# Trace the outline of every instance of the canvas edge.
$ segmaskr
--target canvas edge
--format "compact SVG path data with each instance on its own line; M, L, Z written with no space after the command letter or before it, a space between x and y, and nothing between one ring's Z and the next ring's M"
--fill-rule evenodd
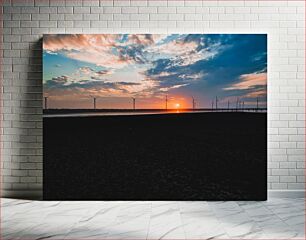
M2 190L1 197L4 198L28 199L31 200L42 200L43 198L43 191L41 190ZM306 193L305 190L268 190L268 200L272 198L304 198Z

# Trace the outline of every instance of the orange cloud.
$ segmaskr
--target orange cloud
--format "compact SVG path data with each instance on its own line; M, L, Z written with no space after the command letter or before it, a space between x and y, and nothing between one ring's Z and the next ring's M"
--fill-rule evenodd
M267 81L267 73L253 73L249 74L244 74L240 76L240 82L233 84L229 87L223 89L225 90L243 90L252 88L258 86L266 85Z
M69 58L77 60L95 64L98 66L103 66L109 68L121 68L129 64L134 63L134 59L130 57L123 51L119 48L134 45L141 45L146 46L161 40L163 36L154 36L149 34L135 35L129 35L127 41L121 41L122 35L120 34L66 34L62 35L48 35L44 36L43 45L44 50L51 54L56 54L60 51ZM118 54L113 54L115 49Z

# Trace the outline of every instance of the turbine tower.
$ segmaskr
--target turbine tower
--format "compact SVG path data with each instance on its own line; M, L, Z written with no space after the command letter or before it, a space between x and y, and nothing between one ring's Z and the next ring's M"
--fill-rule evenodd
M216 109L218 109L218 97L216 95Z
M194 111L195 109L196 103L194 97L192 97L192 107Z
M166 94L165 101L165 108L167 111L168 107L168 98Z
M96 111L96 97L93 97L93 106Z
M45 96L44 99L45 100L44 103L45 109L48 109L48 96Z
M133 110L137 109L136 108L136 98L133 97L132 99L133 101Z

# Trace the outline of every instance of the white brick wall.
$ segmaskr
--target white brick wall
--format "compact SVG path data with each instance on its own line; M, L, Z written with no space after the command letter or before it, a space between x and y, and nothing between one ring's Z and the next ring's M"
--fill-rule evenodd
M167 1L145 0L66 0L3 0L3 43L1 49L3 55L2 76L3 83L2 94L2 159L1 163L2 175L2 188L7 195L20 190L42 190L42 91L41 38L43 33L268 33L269 47L268 92L269 108L268 185L269 189L304 189L305 147L305 117L304 113L305 103L305 10L304 1L229 1L171 0Z

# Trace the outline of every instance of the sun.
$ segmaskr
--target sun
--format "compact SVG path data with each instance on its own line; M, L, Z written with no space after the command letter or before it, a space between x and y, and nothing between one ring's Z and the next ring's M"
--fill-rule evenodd
M176 109L180 108L180 104L178 103L176 103L175 106L175 108L178 108Z

